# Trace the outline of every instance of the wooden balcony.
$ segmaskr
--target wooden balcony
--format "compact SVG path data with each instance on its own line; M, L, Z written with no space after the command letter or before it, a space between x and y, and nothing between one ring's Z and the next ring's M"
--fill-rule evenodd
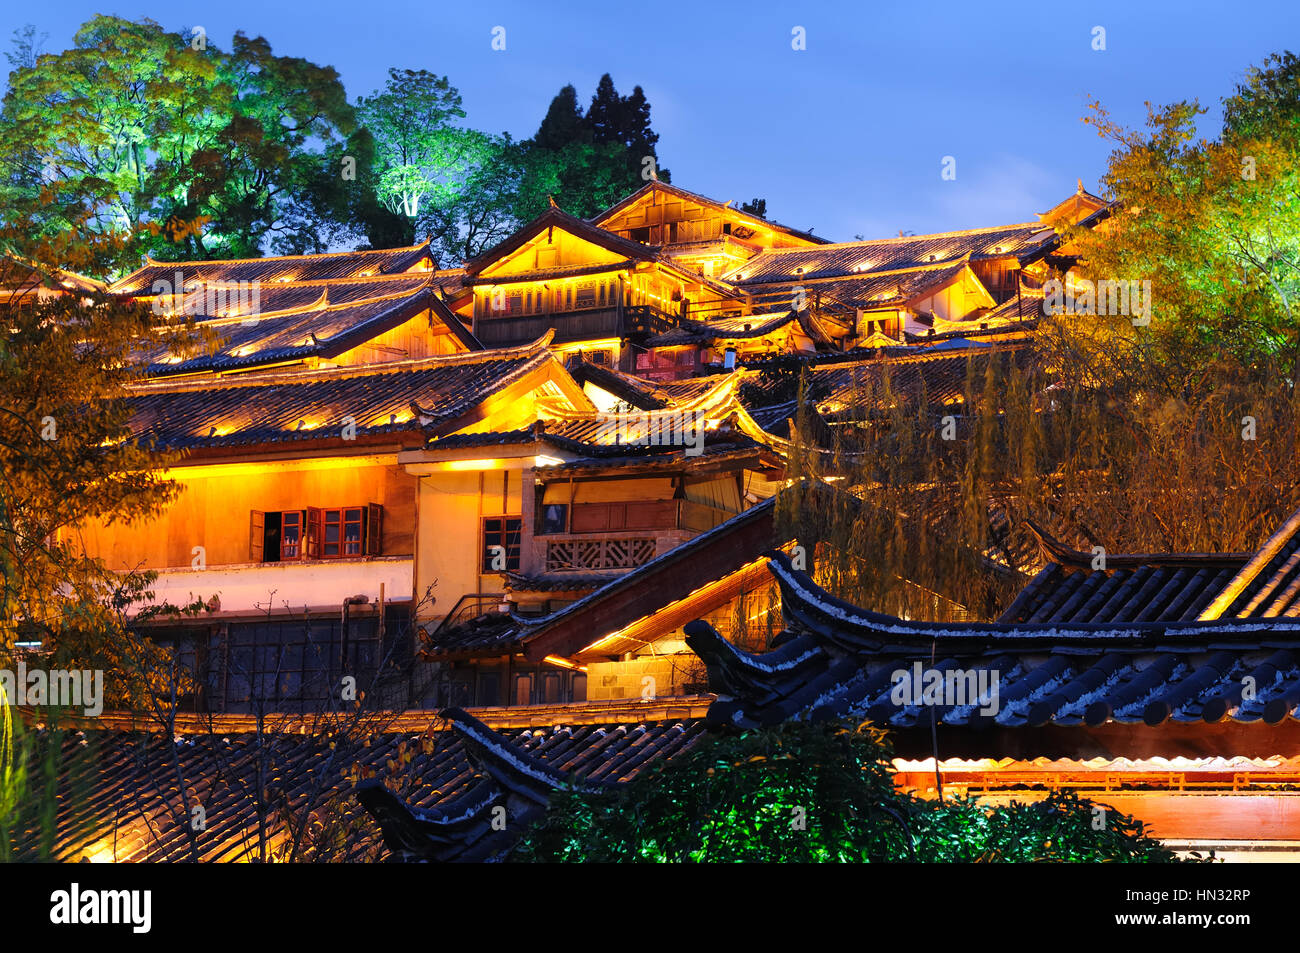
M607 338L637 337L666 332L676 326L676 320L671 316L648 305L551 314L496 317L483 317L476 320L474 333L481 342L490 347L503 347L525 344L535 340L549 329L555 328L555 343L568 343Z
M734 515L726 510L682 500L651 501L578 504L573 507L569 533L535 536L536 556L546 572L617 570L634 569L695 536L713 528Z
M563 571L588 571L614 569L633 569L652 560L656 553L656 540L652 537L599 537L553 539L547 542L545 567L547 572Z

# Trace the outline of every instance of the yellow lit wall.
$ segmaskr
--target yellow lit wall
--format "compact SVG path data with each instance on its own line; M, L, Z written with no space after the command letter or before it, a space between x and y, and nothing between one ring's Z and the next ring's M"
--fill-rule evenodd
M412 555L416 479L395 463L387 465L371 463L352 467L312 468L307 462L285 467L185 468L179 480L183 488L179 497L160 518L134 524L90 525L68 535L74 540L79 539L90 554L101 557L111 569L189 568L194 558L193 547L203 546L208 567L249 562L250 515L253 510L274 511L319 507L353 506L377 503L384 507L383 555Z
M481 521L484 517L503 515L522 516L521 474L519 470L495 470L483 472L443 472L421 478L419 485L419 549L416 568L416 601L423 600L431 585L434 602L422 604L419 610L421 619L439 618L451 610L461 596L468 593L502 592L502 578L496 573L480 574L482 555Z

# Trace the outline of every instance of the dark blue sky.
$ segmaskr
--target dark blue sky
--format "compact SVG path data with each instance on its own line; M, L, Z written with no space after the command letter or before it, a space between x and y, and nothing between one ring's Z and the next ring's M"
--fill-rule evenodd
M770 218L840 240L1024 221L1072 191L1078 176L1094 191L1110 147L1079 120L1093 95L1128 125L1144 120L1144 100L1160 103L1195 97L1211 108L1206 130L1217 128L1217 104L1249 66L1300 41L1300 4L1293 2L983 2L802 3L466 2L229 0L219 3L62 1L52 6L6 7L0 36L29 21L48 34L47 51L67 47L77 26L97 11L155 19L173 30L199 23L223 47L237 29L266 36L275 50L337 67L352 97L380 86L390 65L444 72L462 91L471 126L531 136L557 88L572 81L585 105L601 73L609 70L622 93L642 84L652 104L660 157L680 186L723 199L767 198ZM941 181L940 164L946 154L957 158L957 180ZM506 27L506 51L491 50L491 30ZM1092 28L1106 27L1106 51L1092 51ZM791 30L805 27L807 50L792 51Z

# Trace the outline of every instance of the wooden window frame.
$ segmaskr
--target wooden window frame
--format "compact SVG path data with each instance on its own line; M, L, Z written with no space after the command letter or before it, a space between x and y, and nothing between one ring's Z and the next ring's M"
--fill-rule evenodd
M503 514L494 516L485 516L480 518L480 532L479 536L480 546L480 574L484 575L502 572L518 572L522 563L522 549L523 529L522 516L517 514ZM506 551L506 564L504 570L491 569L491 559L490 546L503 545ZM488 521L501 521L502 525L501 530L495 534L499 541L489 540ZM514 551L513 560L511 554L512 546L509 540L512 533L518 538L513 547ZM514 521L515 529L511 530L510 521Z
M267 511L254 510L250 511L250 531L249 558L251 562L289 562L326 559L359 559L382 555L383 541L383 508L381 504L369 503L338 507L312 507L283 511L271 511L281 517L280 550L275 560L265 560L265 527ZM286 555L284 518L287 514L298 518L297 554ZM325 542L327 517L337 513L338 539L332 543ZM357 528L353 539L349 539L348 529L353 526ZM338 546L338 552L326 552L326 546ZM348 551L349 545L355 546L355 551Z
M280 511L281 523L279 561L301 561L304 557L304 539L306 519L306 510L290 510L288 511ZM289 515L297 516L298 521L297 528L298 532L296 550L296 555L286 555L286 535L285 517Z

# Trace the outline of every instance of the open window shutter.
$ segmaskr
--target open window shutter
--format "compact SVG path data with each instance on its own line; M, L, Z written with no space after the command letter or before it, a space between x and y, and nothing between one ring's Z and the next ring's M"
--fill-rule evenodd
M382 526L383 508L380 504L370 503L368 509L365 538L365 555L380 555L382 548Z
M249 562L261 562L264 558L265 526L265 515L263 511L252 510L250 516Z
M304 549L305 557L309 559L320 559L320 542L322 535L322 509L314 507L306 507L306 521L303 532L304 538Z

